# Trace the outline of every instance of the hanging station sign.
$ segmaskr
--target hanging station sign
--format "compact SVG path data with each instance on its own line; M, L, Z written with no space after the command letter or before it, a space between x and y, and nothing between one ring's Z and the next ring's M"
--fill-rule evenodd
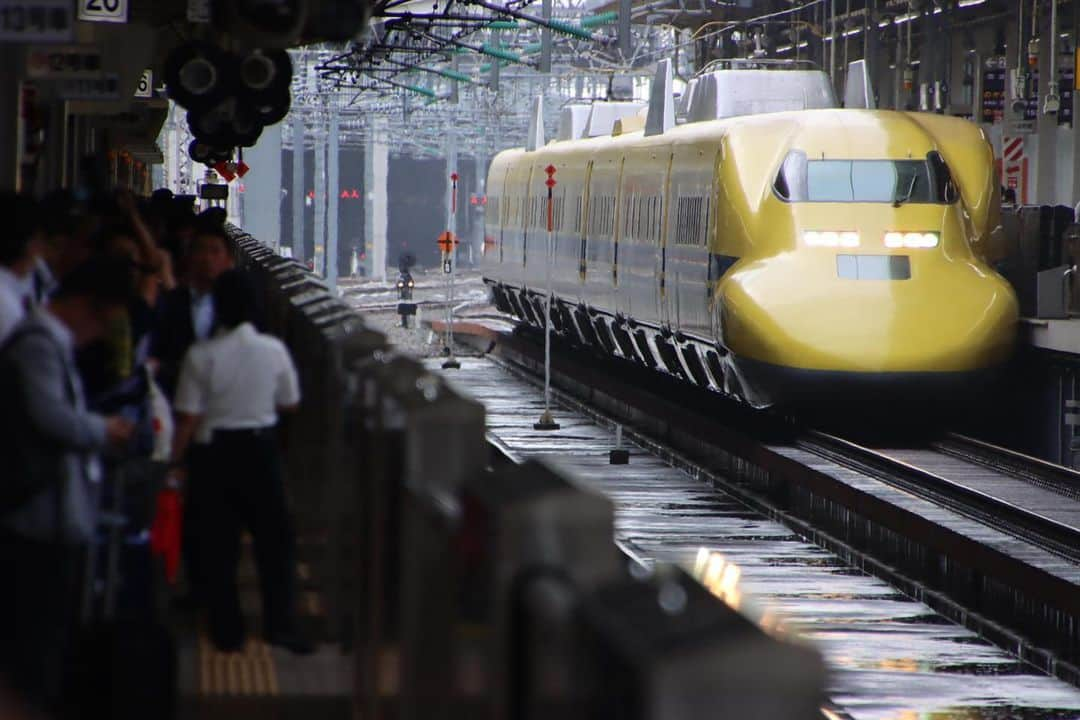
M100 77L102 69L102 51L97 45L48 45L46 46L33 46L27 49L26 68L27 77L36 80L59 80L75 78Z
M71 42L73 35L74 19L70 0L0 0L0 43L58 43Z
M998 123L1004 120L1006 105L1007 72L1004 56L988 58L983 69L983 76L980 121L989 124Z
M78 0L78 19L82 21L93 22L126 23L128 19L128 12L129 0Z

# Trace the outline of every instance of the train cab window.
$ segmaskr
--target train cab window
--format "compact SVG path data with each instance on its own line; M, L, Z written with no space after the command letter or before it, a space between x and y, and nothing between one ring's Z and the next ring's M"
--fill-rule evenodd
M954 202L957 194L946 165L938 152L930 152L924 160L808 159L805 153L799 150L792 150L785 159L774 183L774 190L778 197L787 202L829 202L941 204Z

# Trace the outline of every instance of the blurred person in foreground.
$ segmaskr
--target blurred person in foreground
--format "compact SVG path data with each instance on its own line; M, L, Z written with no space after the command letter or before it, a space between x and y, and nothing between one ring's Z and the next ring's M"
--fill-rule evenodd
M5 469L0 481L0 571L6 582L0 597L0 674L11 690L46 712L56 711L64 694L65 670L80 603L81 568L97 522L97 499L101 478L99 454L108 447L124 447L132 435L132 423L118 416L105 417L88 411L74 356L76 349L101 337L115 314L123 312L129 300L132 273L126 264L105 259L93 259L71 271L46 303L29 311L0 351L0 446Z
M312 652L312 645L298 633L296 607L295 539L288 512L276 428L279 412L292 412L301 401L297 373L287 349L279 339L257 332L253 323L256 312L255 293L248 277L240 271L230 270L218 276L213 291L218 330L212 339L193 345L184 358L174 405L178 417L173 448L174 478L182 477L184 454L193 438L206 446L206 459L200 476L191 478L190 496L198 505L199 523L193 530L201 564L211 639L220 651L241 651L246 635L238 597L236 579L242 529L252 534L263 605L263 629L266 641L298 653Z

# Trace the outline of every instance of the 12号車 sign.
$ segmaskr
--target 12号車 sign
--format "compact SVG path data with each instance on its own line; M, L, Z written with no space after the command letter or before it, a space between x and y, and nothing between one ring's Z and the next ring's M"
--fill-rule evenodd
M73 33L74 19L70 0L0 0L0 44L25 43L66 43L72 41Z

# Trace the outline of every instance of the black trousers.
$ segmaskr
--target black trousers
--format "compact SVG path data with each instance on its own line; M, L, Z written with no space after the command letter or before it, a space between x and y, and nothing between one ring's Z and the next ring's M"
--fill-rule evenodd
M269 635L295 632L296 597L295 535L287 511L280 455L273 430L242 431L217 431L207 451L204 480L199 489L200 526L193 529L199 534L199 563L207 605L211 638L219 645L235 645L243 640L245 632L237 590L237 571L242 530L247 529L252 535L263 608L264 633Z
M192 444L187 451L187 477L184 490L184 522L182 528L182 549L185 574L192 599L201 605L205 602L205 583L201 566L199 561L200 541L198 530L203 524L201 509L202 493L207 481L207 446L200 444Z
M67 687L81 596L81 569L84 564L85 550L83 546L31 540L4 531L0 536L0 577L4 577L4 586L0 596L0 672L5 689L11 690L33 705L51 713L59 711Z

